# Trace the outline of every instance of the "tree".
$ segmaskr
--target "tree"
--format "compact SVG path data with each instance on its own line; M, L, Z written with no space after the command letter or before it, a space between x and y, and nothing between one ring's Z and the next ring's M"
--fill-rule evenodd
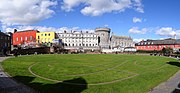
M167 48L164 47L162 50L163 55L171 55L173 53L173 49L169 47Z

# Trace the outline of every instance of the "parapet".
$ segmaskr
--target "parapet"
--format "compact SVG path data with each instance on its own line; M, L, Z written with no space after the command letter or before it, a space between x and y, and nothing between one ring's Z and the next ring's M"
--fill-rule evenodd
M111 29L109 28L97 28L96 27L95 32L103 32L101 31L105 32L109 32L110 34Z

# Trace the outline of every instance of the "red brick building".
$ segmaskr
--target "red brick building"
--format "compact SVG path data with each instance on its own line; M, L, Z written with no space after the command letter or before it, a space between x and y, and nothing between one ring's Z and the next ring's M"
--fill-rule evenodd
M148 51L157 50L158 51L163 49L164 48L169 48L167 47L174 48L180 48L180 39L166 39L162 40L152 40L142 41L138 43L135 44L135 48L138 50L143 50Z
M40 32L37 30L32 30L20 31L16 32L18 31L16 29L13 34L13 38L12 36L13 40L12 38L13 42L13 46L21 45L27 43L36 42L36 33Z

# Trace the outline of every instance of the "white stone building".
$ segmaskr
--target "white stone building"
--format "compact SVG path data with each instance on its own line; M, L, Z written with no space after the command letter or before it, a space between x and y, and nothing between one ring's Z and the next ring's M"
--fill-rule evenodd
M57 33L58 37L63 40L62 41L64 44L64 48L67 49L92 49L90 50L94 49L98 49L99 48L98 41L98 37L97 35L93 33L83 32L75 32L77 31L72 32L68 32L64 31L63 33Z
M110 36L111 29L109 28L96 28L95 31L96 32L90 33L88 31L86 32L76 32L78 31L69 32L65 31L61 33L57 33L57 34L59 38L60 39L61 39L64 44L64 48L67 49L82 49L87 50L85 49L91 50L108 49L117 48L134 47L133 39L131 37L123 36L116 36L114 35Z
M111 40L111 48L122 48L131 47L135 47L135 45L132 38L127 36L120 36L112 35L111 38L110 42Z

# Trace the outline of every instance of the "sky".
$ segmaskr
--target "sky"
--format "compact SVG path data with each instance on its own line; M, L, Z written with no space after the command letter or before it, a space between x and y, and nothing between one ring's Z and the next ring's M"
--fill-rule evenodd
M122 36L130 36L137 42L143 39L159 39L172 38L175 36L180 40L180 4L180 0L0 0L0 30L4 32L13 32L13 29L16 29L20 31L25 30L29 30L33 29L41 31L50 31L61 32L65 30L69 31L73 30L82 31L88 31L92 32L98 27L106 27L111 28L111 32L117 35Z

